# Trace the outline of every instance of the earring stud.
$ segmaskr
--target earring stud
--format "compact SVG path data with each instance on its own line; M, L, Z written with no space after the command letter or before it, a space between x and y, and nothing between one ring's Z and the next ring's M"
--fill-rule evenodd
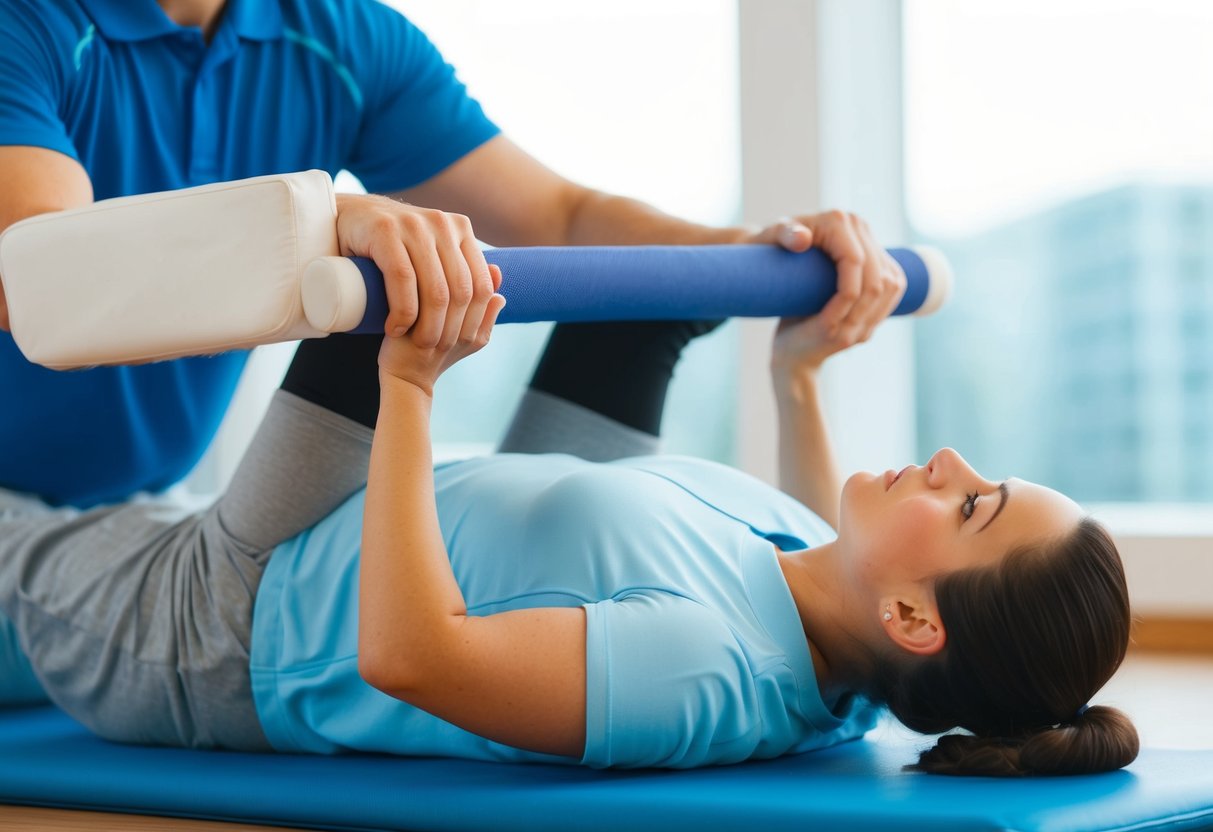
M890 621L894 618L890 608L890 605L886 605L885 611L883 615L883 620Z

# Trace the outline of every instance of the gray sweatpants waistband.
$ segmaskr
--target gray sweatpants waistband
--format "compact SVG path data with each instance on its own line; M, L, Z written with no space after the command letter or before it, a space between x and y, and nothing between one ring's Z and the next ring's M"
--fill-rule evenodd
M587 408L541 391L528 388L520 401L513 418L498 448L501 453L567 453L590 461L603 462L622 458L657 454L660 448L659 438L616 421Z
M226 494L207 510L193 513L163 501L145 501L81 512L9 499L0 521L0 606L12 621L24 650L49 698L100 736L130 743L269 750L254 709L248 672L253 606L262 571L273 547L323 518L365 482L372 431L283 391L278 391Z

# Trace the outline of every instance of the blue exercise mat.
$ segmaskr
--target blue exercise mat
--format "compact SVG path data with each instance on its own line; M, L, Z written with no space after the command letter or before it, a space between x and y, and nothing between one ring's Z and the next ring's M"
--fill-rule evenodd
M242 754L123 746L98 740L52 706L0 710L0 802L344 830L683 830L796 830L800 832L945 832L949 830L1041 830L1045 832L1164 829L1170 832L1213 828L1213 752L1145 750L1127 770L1095 776L1013 780L939 777L901 771L930 740L882 727L868 740L779 760L691 771L600 772L576 767L496 764L443 759L360 756L334 757Z

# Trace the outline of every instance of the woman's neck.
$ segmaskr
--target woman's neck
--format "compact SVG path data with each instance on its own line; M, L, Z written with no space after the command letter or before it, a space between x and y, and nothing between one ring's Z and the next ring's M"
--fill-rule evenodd
M864 638L871 628L863 626L863 604L845 578L836 541L821 546L796 552L779 552L779 562L797 608L813 659L818 686L824 701L830 705L840 696L848 692L864 689L871 674L873 660Z

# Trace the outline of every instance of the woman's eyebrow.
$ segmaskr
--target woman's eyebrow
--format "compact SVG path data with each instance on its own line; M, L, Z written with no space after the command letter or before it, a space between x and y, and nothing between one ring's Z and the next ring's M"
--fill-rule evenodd
M992 515L980 529L978 529L978 534L991 524L1003 509L1007 503L1009 496L1007 482L1005 480L999 484L998 488L1000 495L1000 502Z

